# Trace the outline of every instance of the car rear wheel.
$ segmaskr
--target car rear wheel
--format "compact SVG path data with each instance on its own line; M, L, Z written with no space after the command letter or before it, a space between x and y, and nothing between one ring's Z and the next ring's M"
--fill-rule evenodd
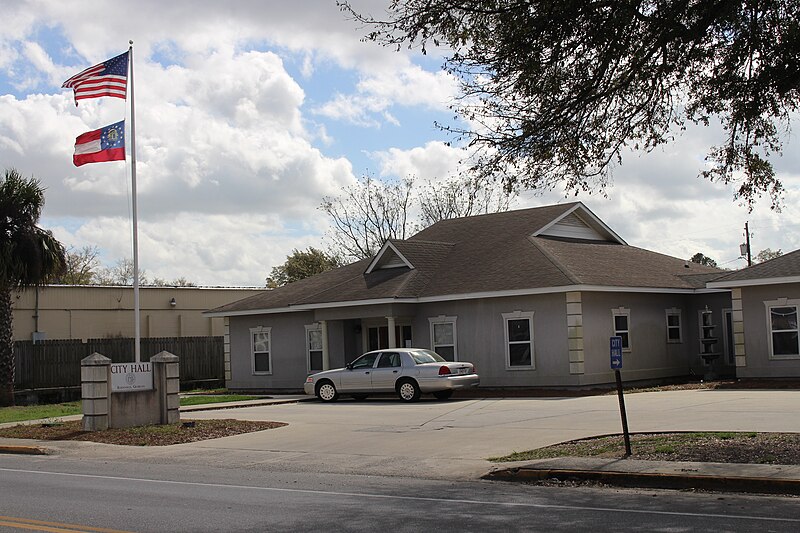
M410 379L406 379L399 382L397 386L397 393L400 399L405 402L413 402L419 399L421 392L416 382Z
M453 392L452 390L442 390L444 391L439 391L433 392L433 396L437 399L442 400L446 400L450 398L452 396Z
M339 395L337 390L333 383L329 381L321 381L317 386L316 394L318 398L324 402L331 402L337 400Z

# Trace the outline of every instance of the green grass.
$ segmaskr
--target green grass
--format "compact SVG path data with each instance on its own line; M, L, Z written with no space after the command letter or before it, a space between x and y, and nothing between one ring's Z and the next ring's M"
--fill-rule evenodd
M208 396L200 395L195 395L182 397L180 401L181 406L185 406L216 403L255 400L262 398L258 396L228 394L226 395L212 395Z
M14 422L30 420L43 419L79 414L81 413L81 403L78 401L56 404L7 407L0 408L0 423Z
M21 421L56 418L64 416L82 414L80 401L71 402L56 404L24 406L6 407L0 408L0 423L19 422ZM180 406L185 406L258 399L260 398L256 396L232 395L219 395L205 396L195 395L180 398Z

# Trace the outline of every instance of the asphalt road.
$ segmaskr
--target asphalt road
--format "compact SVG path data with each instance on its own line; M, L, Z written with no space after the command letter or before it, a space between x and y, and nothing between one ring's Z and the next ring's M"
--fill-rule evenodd
M666 491L643 491L573 487L544 487L483 481L448 481L398 477L279 472L244 467L218 468L200 464L155 464L122 456L114 461L57 457L0 456L0 531L192 531L482 531L800 531L800 501L796 498L728 495Z

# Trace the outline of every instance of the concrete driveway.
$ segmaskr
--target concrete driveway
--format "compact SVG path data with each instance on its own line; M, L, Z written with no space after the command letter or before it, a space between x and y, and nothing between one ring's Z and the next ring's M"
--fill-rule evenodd
M416 404L403 404L394 399L371 399L361 402L344 399L332 404L313 402L190 413L183 418L231 418L288 422L285 428L172 447L205 455L208 459L236 461L283 470L457 478L473 478L490 468L486 458L543 446L576 438L621 432L617 397L612 395L577 398L528 398L437 401L424 399ZM800 432L800 391L694 390L630 394L625 396L631 432L670 431L769 431Z

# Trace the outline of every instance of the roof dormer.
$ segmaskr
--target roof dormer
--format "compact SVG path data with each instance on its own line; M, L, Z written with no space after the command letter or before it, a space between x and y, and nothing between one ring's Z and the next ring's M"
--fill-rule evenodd
M535 237L556 237L595 241L614 242L624 245L628 244L579 201L571 208L531 235Z
M391 241L386 241L367 268L364 274L368 274L376 270L382 269L405 268L414 269L413 265L397 248Z

